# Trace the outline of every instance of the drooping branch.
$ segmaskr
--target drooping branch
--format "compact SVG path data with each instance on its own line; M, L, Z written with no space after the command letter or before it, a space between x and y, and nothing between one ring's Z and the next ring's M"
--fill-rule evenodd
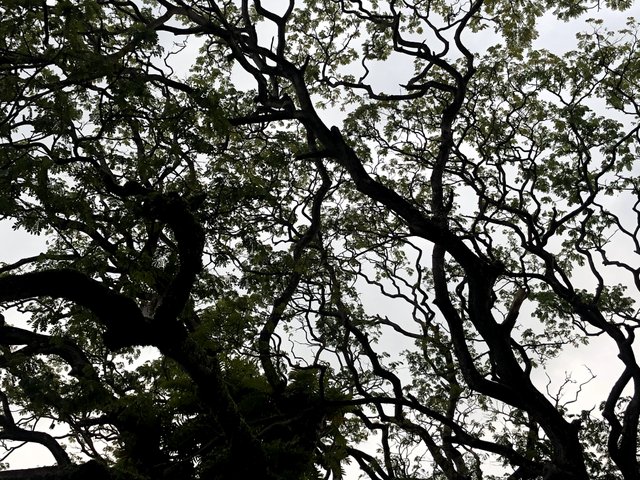
M12 414L7 396L4 392L0 392L0 400L2 404L3 413L0 417L0 439L22 442L35 443L42 445L50 451L59 466L66 466L71 465L71 460L65 450L55 438L48 433L21 428L15 421Z
M0 277L0 301L9 301L22 300L38 297L50 297L68 300L88 309L99 319L106 328L104 335L105 344L112 349L138 345L149 345L153 343L153 339L150 333L148 320L143 315L140 309L133 300L116 292L97 281L78 271L67 269L47 270L16 275L8 275Z
M112 480L115 478L104 466L93 460L80 465L71 464L63 466L39 467L35 468L0 471L0 480L60 480L81 479L104 480Z
M70 339L62 337L54 337L11 326L4 325L0 327L0 345L9 346L24 345L24 347L12 351L10 357L38 355L39 354L56 355L64 359L71 368L68 374L77 377L90 378L94 380L98 380L96 371L84 352Z

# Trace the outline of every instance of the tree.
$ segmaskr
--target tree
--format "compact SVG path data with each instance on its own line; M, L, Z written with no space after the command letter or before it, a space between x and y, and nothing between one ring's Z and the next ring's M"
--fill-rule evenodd
M211 479L221 478L343 479L347 464L369 479L639 479L640 368L634 353L640 283L640 180L638 176L640 60L637 24L632 20L618 33L596 18L566 54L536 47L536 26L543 15L565 21L609 9L629 10L631 1L376 1L321 0L301 2L145 0L3 0L0 4L0 216L17 227L48 238L47 251L0 266L0 300L6 310L0 329L2 379L0 437L9 452L29 442L47 447L56 462L51 467L0 472L0 478ZM572 410L584 381L551 378L550 361L598 337L616 347L611 382L591 410ZM14 310L28 314L24 324L14 322Z

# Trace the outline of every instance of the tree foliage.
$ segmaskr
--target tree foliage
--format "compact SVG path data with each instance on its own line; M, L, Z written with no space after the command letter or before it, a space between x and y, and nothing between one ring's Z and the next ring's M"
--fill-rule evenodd
M50 450L55 466L0 472L0 478L211 479L340 479L359 475L371 479L639 479L640 367L634 354L640 284L640 179L638 175L640 59L636 21L618 31L608 28L603 12L631 9L632 1L393 0L221 1L143 0L1 0L0 9L0 218L48 241L46 251L0 265L0 300L6 311L0 330L0 439L9 453L32 442ZM552 362L595 339L612 347L611 375L589 411L573 407L587 381L555 375ZM566 21L595 16L566 51L542 49L537 39L539 21Z

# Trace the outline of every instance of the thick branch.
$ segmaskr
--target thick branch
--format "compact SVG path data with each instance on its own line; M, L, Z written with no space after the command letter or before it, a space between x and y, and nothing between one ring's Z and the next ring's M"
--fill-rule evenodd
M24 345L26 346L11 353L11 357L19 355L51 354L59 356L67 362L71 368L69 374L76 377L89 376L97 380L97 375L93 366L89 361L85 354L72 340L62 337L53 337L10 326L2 326L0 329L0 345L10 346L11 345Z
M97 480L111 480L114 478L106 468L95 461L90 461L81 465L76 465L70 464L63 467L58 467L54 466L12 470L0 471L0 480L80 480L84 479Z
M109 348L114 349L138 345L148 345L152 343L149 333L148 324L141 311L133 300L113 291L101 283L80 272L67 269L59 269L0 277L0 301L9 301L22 300L37 297L49 297L65 299L87 308L94 313L106 328L104 339L105 343Z

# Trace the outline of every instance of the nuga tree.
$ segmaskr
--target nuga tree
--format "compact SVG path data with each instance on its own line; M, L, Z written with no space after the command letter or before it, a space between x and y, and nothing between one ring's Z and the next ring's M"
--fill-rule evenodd
M399 480L544 479L548 480L639 479L640 375L634 331L640 326L640 135L640 33L633 12L631 0L0 0L0 216L4 232L28 232L42 239L41 251L8 247L3 233L0 272L0 443L5 464L0 479L342 479ZM598 364L572 367L585 348ZM33 468L12 462L30 448ZM542 30L557 32L549 42Z

